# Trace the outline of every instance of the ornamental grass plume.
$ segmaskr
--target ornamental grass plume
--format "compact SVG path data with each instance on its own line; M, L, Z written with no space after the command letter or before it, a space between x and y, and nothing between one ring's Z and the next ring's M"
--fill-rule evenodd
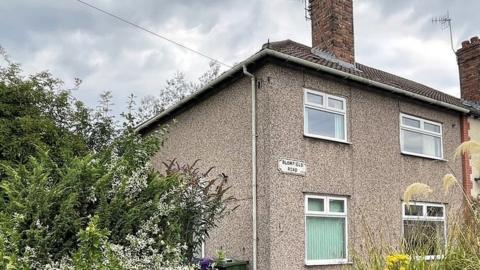
M409 203L414 196L426 196L433 192L433 191L430 186L427 185L422 183L413 183L406 188L404 192L403 199L406 204L409 205Z
M455 159L459 157L464 154L472 155L479 154L480 154L480 143L473 141L465 141L467 142L463 142L460 146L459 145L455 151L454 157Z
M457 179L456 178L453 174L446 174L442 179L443 185L443 189L444 187L445 192L448 192L451 187L458 183Z
M478 158L474 158L476 159L471 159L471 163L472 167L480 171L480 159Z

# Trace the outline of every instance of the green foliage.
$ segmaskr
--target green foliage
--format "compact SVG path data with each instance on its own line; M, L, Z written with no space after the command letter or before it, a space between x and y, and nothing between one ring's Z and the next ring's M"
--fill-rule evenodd
M85 117L86 107L81 103L72 104L69 91L60 89L63 83L46 72L42 72L25 78L20 75L21 70L18 65L10 63L7 67L0 67L0 142L0 160L12 163L25 163L36 151L36 146L48 147L51 151L51 155L55 158L56 162L61 162L65 156L80 155L87 153L82 132L86 123Z
M143 223L153 218L161 234L148 236L156 243L154 247L161 251L163 247L161 241L171 246L184 243L186 247L181 253L185 263L193 257L194 252L215 225L215 221L225 214L225 201L232 199L225 197L224 177L209 179L207 173L201 173L193 166L169 166L164 176L152 169L148 162L158 145L154 136L143 139L134 134L126 134L115 141L111 149L100 153L72 158L60 166L51 159L47 151L39 149L37 157L33 157L25 164L15 166L3 165L4 177L0 185L1 229L1 251L6 259L11 255L22 257L32 247L36 252L35 262L42 265L68 257L74 251L81 252L88 247L97 256L105 256L96 251L99 245L97 242L108 237L109 243L124 246L130 246L129 237L140 231ZM90 234L92 226L100 228L98 238ZM78 246L79 238L84 247Z
M233 199L226 196L225 176L210 178L208 172L200 172L195 165L181 165L171 160L162 174L149 164L153 156L158 151L168 130L164 127L144 138L134 132L135 125L138 121L134 96L130 97L126 113L122 113L123 123L118 124L111 114L111 95L108 91L102 95L99 108L93 111L71 97L68 90L62 90L62 83L47 73L41 73L25 78L20 75L20 67L7 61L8 66L0 68L0 191L0 269L157 269L163 267L170 269L190 269L188 265L197 249L210 230L216 225L216 221L227 213L225 202Z
M458 209L450 209L449 213L448 234L446 246L441 242L430 239L426 240L426 237L432 237L424 231L429 227L422 228L413 234L412 239L423 244L413 245L408 245L405 241L397 247L385 244L378 240L371 237L373 229L366 227L369 237L363 240L363 250L354 252L353 259L353 266L347 269L360 270L462 270L466 269L471 270L480 270L480 208L478 204L471 201L468 195L464 193L464 205ZM427 258L426 254L431 254L431 250L441 250L441 254L437 254L434 258ZM453 183L463 192L462 187L454 177ZM449 185L445 185L445 179L449 179L444 177L444 189L449 192Z
M178 189L175 190L172 197L175 205L179 205L172 214L176 227L174 231L180 238L175 242L185 243L187 247L186 254L187 258L193 258L195 251L199 249L205 237L209 237L208 232L215 226L215 222L224 215L226 210L225 203L235 199L232 197L225 197L225 194L231 187L225 187L227 176L222 174L214 178L208 178L208 174L213 168L204 173L200 172L195 166L198 160L191 165L180 165L174 161L165 164L166 168L166 174L172 176L181 181Z
M98 228L99 218L98 216L94 216L89 223L85 230L81 230L78 235L79 241L79 246L73 256L73 264L76 269L80 270L99 269L97 270L119 269L113 266L118 266L118 262L110 256L104 256L110 254L109 250L106 252L103 251L108 247L108 239L109 233L107 230Z

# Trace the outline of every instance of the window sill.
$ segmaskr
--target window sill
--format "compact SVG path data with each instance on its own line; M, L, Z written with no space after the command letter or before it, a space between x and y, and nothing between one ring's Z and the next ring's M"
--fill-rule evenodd
M345 260L330 260L332 261L316 262L307 262L306 261L305 266L309 267L310 266L320 266L337 265L352 265L353 263L353 262Z
M447 162L449 161L447 159L430 156L419 154L409 152L401 151L401 154L407 156L411 156L415 157L428 159L440 161Z
M444 255L428 255L426 256L416 256L415 258L418 260L433 261L438 260L442 260L444 259Z
M316 135L304 133L304 137L318 139L327 141L336 142L344 144L351 145L352 143L345 140L343 140L327 137Z

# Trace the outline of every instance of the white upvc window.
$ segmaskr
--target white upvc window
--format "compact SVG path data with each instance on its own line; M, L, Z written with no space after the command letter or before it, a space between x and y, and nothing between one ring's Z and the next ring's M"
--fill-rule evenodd
M441 257L444 252L447 238L445 204L427 203L413 202L408 205L405 203L402 204L403 220L403 235L405 247L408 252L414 255L423 256L428 260L441 258Z
M304 89L304 135L311 137L331 140L343 142L347 142L346 109L346 102L345 98L340 97L308 89Z
M306 265L316 265L343 264L348 262L348 244L347 221L347 199L342 197L307 195L305 197L305 261Z
M405 114L400 114L400 141L402 153L412 155L436 159L443 159L443 147L442 124Z

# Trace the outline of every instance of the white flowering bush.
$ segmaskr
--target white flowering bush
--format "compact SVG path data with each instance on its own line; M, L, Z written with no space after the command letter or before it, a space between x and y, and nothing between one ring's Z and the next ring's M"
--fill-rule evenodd
M226 196L226 176L209 177L208 172L200 172L194 165L181 165L173 160L167 163L163 174L154 170L149 161L160 145L157 136L142 138L133 133L127 133L114 141L108 149L80 157L74 157L59 164L50 158L48 151L38 148L38 156L30 158L29 162L20 166L5 165L1 167L2 179L0 186L0 269L123 269L127 270L154 269L194 269L192 263L195 252L219 219L227 213L226 202L233 199Z
M122 113L118 122L111 112L112 96L110 92L101 93L98 107L92 110L71 95L71 87L65 87L62 81L45 72L23 76L20 65L11 61L4 50L0 48L0 252L0 269L190 269L194 251L208 232L225 213L224 176L211 178L191 166L169 166L163 175L154 170L150 163L152 156L158 151L167 130L159 127L147 136L141 136L135 132L135 125L152 113L157 113L172 101L171 96L177 90L183 93L196 87L177 76L177 80L169 80L164 102L150 102L139 107L135 105L135 96L130 96L126 113ZM199 79L202 85L219 71L213 65L212 71ZM82 81L76 78L74 88L78 88Z

